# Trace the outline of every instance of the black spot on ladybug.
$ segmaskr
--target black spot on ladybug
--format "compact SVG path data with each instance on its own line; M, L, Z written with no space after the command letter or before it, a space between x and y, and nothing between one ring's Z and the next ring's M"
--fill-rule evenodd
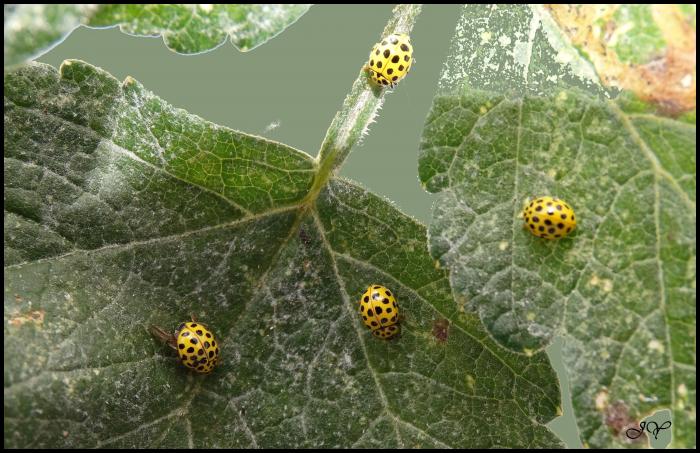
M392 81L396 81L398 78L398 76L393 76L392 79Z
M363 302L369 302L369 296L365 296L363 300L365 301Z
M408 62L409 60L409 56L407 55L404 56L404 61Z
M393 69L392 68L388 68L390 69L387 69L387 74L389 74L389 75L393 73Z
M395 322L396 320L396 316L394 316L391 318L391 322Z
M375 51L375 55L379 55L380 51L378 49Z
M208 355L210 359L211 358L214 356L214 351L209 351Z
M399 57L400 56L396 55L391 59L392 63L398 63L399 61Z
M204 367L200 365L200 366L197 367L198 370L203 370L204 368Z
M534 223L538 223L540 219L536 216L534 216L533 218L532 216L532 220Z
M191 322L190 327L194 328L198 326L197 325L196 323L192 323Z
M368 309L367 314L367 315L371 317L372 315L373 317L373 313L372 309Z
M544 226L539 226L539 228L538 228L540 232L543 232L544 230Z
M562 210L562 206L561 205L558 205L557 204L556 209L560 211Z
M382 302L385 304L387 304L391 301L387 298L384 298Z
M404 44L401 44L400 49L406 52L410 51L409 50L409 49L408 45Z
M184 349L185 347L186 346L182 343L179 344L179 349Z
M563 229L564 228L564 224L562 223L558 223L557 226L559 229Z
M390 306L388 309L387 307L386 313L390 313L392 312L392 308Z
M378 69L379 67L381 70L382 66L382 62L380 61L378 61L376 65Z
M184 332L183 331L182 336L185 337L189 336L189 332Z
M385 40L381 42L381 45L387 45L387 40L386 42Z
M371 325L376 327L378 325L376 321L372 321L371 324Z
M370 66L374 66L374 60L370 60Z
M212 346L216 346L216 341L212 341Z
M375 311L376 315L381 315L383 311L381 307L382 306L377 306L376 308L375 306Z
M568 218L567 217L567 215L565 214L561 214L561 218L564 219Z
M395 37L391 37L390 40L392 44L396 44L398 43L398 39Z
M191 353L194 352L194 348L193 347L189 347L187 350L187 352Z
M197 335L201 335L199 336L203 335L203 331L202 330L198 330L196 331Z
M198 343L197 339L193 338L191 340L190 338L190 342L193 344L197 344Z
M206 335L207 338L211 338L211 334L207 332Z
M183 322L178 328L178 330L180 330L184 329L185 325Z
M383 53L384 58L388 58L391 54L390 50L386 49Z

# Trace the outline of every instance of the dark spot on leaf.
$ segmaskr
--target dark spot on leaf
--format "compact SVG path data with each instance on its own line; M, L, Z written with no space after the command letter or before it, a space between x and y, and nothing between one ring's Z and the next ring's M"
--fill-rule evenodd
M447 341L449 334L449 321L446 319L440 319L433 322L432 334L438 342L443 343Z

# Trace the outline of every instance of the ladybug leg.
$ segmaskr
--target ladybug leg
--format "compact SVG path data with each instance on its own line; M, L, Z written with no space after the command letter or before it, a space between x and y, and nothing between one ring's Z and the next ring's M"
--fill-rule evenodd
M194 313L191 313L191 318L192 322L197 322L197 321L196 317Z
M150 333L154 336L161 341L166 343L173 349L177 350L177 341L175 336L152 324L149 328Z

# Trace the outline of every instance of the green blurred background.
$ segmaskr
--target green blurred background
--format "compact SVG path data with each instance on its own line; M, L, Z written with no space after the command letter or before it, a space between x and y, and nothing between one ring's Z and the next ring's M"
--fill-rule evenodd
M392 10L392 5L322 5L313 7L293 25L275 38L250 52L242 54L228 42L211 52L190 56L180 55L167 50L161 38L128 37L117 29L94 29L80 28L38 60L58 67L64 59L81 59L104 69L120 79L131 76L168 102L215 123L285 143L316 156L326 130L366 60L372 46L379 38ZM404 212L427 224L430 219L432 196L421 188L417 175L417 156L420 137L459 12L459 5L426 5L419 17L412 34L415 62L408 77L386 96L385 102L367 136L353 150L341 171L342 175L391 200ZM569 447L581 447L572 410L568 384L562 362L560 340L547 349L553 365L559 374L563 392L563 415L548 425Z

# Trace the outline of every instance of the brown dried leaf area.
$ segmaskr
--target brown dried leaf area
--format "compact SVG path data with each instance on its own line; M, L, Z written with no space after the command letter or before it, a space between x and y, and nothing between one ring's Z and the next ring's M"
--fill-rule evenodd
M640 444L647 440L645 433L635 439L631 439L625 435L628 429L635 429L640 430L639 423L630 415L628 406L623 401L619 400L609 403L609 397L607 389L603 389L595 396L595 407L601 414L604 423L611 433L625 443L634 444Z
M11 325L17 327L29 322L39 325L43 324L45 314L45 310L33 310L23 314L18 314L17 316L10 318L9 323Z
M440 343L444 343L447 341L449 334L449 321L445 318L434 321L433 326L432 333L435 339Z
M668 44L664 52L644 64L637 64L622 62L610 44L614 33L621 27L612 19L619 5L547 5L548 9L559 26L575 46L586 52L604 84L630 91L642 100L654 104L663 113L672 116L677 116L696 108L696 32L680 11L679 5L665 5L657 4L650 6L653 20L661 31L663 38ZM593 26L602 20L606 24L604 28Z

